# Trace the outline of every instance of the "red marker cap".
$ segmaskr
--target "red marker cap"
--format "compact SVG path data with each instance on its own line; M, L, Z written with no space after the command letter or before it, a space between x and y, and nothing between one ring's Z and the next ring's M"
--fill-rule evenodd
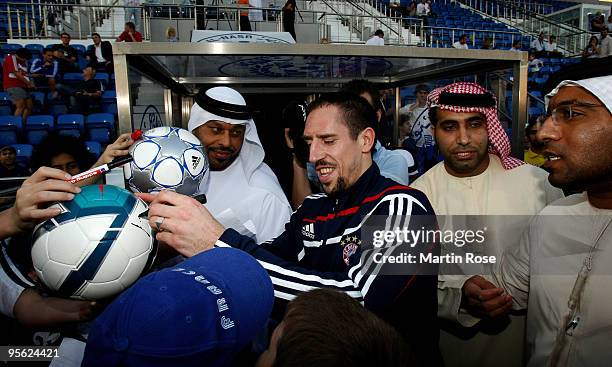
M142 135L142 130L135 130L131 135L131 139L135 141L140 139Z

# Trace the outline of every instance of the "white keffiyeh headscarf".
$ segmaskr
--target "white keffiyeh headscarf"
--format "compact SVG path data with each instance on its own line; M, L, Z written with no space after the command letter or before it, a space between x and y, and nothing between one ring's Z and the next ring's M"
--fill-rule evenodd
M612 112L612 75L605 76L579 80L563 80L555 89L545 96L546 109L548 110L548 106L550 99L556 95L562 87L569 86L577 86L582 87L597 97L606 107L611 114Z
M255 124L247 108L245 100L241 94L235 90L227 87L214 87L196 97L196 103L192 106L191 115L188 124L188 130L191 132L210 121L214 120L232 124L246 125L244 142L239 155L236 159L240 159L247 181L263 161L265 156L263 147L258 136Z

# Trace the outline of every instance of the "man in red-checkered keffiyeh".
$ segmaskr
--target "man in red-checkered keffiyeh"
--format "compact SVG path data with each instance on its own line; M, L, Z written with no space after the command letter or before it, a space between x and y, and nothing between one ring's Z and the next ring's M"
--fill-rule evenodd
M488 136L488 152L497 155L500 159L505 169L512 169L525 163L523 161L510 157L511 148L509 140L497 116L497 101L494 95L481 86L475 83L465 82L459 82L436 89L429 94L428 99L428 104L431 109L436 108L439 110L456 112L460 113L477 112L483 114L486 118L486 128ZM434 119L430 118L434 124Z
M489 256L498 264L504 252L518 245L523 229L527 228L532 216L563 195L548 183L546 171L510 157L510 143L497 117L496 98L488 91L476 83L455 83L432 91L429 95L430 117L438 147L445 161L437 164L410 185L426 194L437 215L441 216L439 222L444 231L486 230L485 241L475 246L465 245L460 250L466 257L462 264L468 264L467 255ZM487 307L491 316L502 315L511 309L513 299L484 276L474 274L473 270L457 265L464 271L440 267L438 279L438 318L445 321L443 325L456 325L440 330L440 347L446 367L473 366L520 366L524 364L524 315L513 315L501 322L479 318L464 308L475 303L464 303L474 292L482 296L480 302ZM457 243L445 243L442 247L442 255L459 253L456 248ZM468 333L457 325L472 328ZM483 266L483 274L488 274L488 266Z

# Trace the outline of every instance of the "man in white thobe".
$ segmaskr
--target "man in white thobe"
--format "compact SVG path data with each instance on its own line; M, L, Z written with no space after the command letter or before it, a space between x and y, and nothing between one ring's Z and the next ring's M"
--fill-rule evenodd
M561 197L562 192L548 184L546 171L509 157L510 147L509 141L497 117L496 100L490 92L475 83L455 83L432 91L428 97L430 116L435 138L444 159L418 179L411 186L425 192L438 216L466 215L479 216L477 228L487 228L486 241L480 249L480 254L500 258L505 249L518 243L518 234L527 227L530 219L549 203ZM438 316L446 321L441 332L440 347L447 366L518 366L522 364L525 316L516 315L500 320L481 320L470 315L462 306L462 287L471 275L440 273L438 285ZM456 222L459 218L441 217L440 224L444 229L466 229Z
M608 366L612 358L611 342L612 336L612 298L609 291L612 280L612 170L612 75L577 80L565 80L546 97L548 116L538 130L538 139L544 143L543 153L548 159L544 166L550 170L549 181L554 185L578 193L559 200L546 207L534 220L521 238L520 245L505 253L499 268L492 279L512 295L514 309L528 309L527 328L528 366ZM494 301L475 288L466 289L465 295L475 309L482 309L481 304ZM605 65L597 74L609 74Z
M265 154L257 133L256 126L250 115L243 97L236 91L227 87L214 87L197 96L191 112L188 129L197 136L207 150L210 167L210 178L208 183L202 183L199 191L207 194L206 206L216 219L226 226L239 227L241 233L252 237L259 243L273 239L284 230L284 224L288 221L292 211L276 177L270 168L263 162Z

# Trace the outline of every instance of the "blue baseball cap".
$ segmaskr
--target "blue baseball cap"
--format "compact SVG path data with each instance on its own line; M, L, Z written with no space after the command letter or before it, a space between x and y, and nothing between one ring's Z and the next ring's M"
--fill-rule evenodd
M149 367L174 366L228 366L234 357L264 326L272 310L274 299L272 283L267 273L255 259L246 253L233 248L216 248L197 255L178 264L174 267L152 273L141 279L112 302L94 322L89 333L82 366L145 366Z

